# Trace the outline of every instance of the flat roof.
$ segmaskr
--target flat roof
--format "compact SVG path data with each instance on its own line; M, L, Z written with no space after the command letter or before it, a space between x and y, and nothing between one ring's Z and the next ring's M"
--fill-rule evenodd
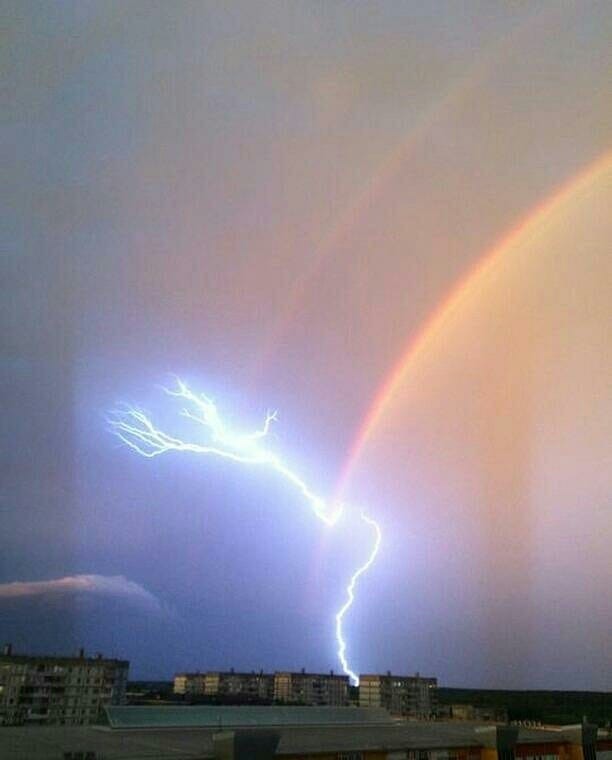
M108 760L132 760L144 758L151 760L172 759L183 760L213 758L213 735L218 730L211 728L135 729L125 730L102 727L45 727L29 726L25 727L5 727L0 730L0 756L5 760L57 760L65 752L96 752ZM302 753L346 752L363 750L450 749L480 745L476 731L483 723L415 722L403 722L398 724L375 726L355 725L351 726L285 727L277 729L281 737L277 752L278 756ZM520 729L518 743L564 742L563 734L557 730Z
M159 728L213 728L254 727L348 725L389 724L395 721L384 708L287 706L268 706L248 705L232 706L199 705L195 706L105 706L110 727L114 729Z
M174 678L181 677L195 677L218 676L234 676L254 678L266 677L270 678L274 678L274 673L268 673L261 671L196 671L194 672L181 672L175 673Z
M168 760L175 758L182 760L193 758L213 758L212 731L179 731L135 731L118 732L96 727L28 726L24 727L1 727L0 732L0 756L5 760L58 760L67 752L93 752L107 760Z
M298 671L275 671L273 675L307 677L329 679L331 678L345 681L349 681L349 676L331 671L323 673L319 672L313 672L302 670Z
M404 675L389 673L368 673L359 675L360 681L365 678L395 679L404 680L427 681L437 681L437 677L419 675L421 674Z
M60 664L66 665L71 664L85 664L89 665L110 663L126 667L129 667L129 661L99 656L92 657L68 656L42 655L30 655L12 654L8 655L0 654L0 664L20 664L37 663Z
M276 676L290 676L327 679L335 679L348 682L350 677L343 674L332 672L320 673L304 671L276 671L272 672L258 671L232 671L213 670L209 671L203 671L179 672L175 673L174 678L181 677L231 676L248 677L260 677L273 678Z

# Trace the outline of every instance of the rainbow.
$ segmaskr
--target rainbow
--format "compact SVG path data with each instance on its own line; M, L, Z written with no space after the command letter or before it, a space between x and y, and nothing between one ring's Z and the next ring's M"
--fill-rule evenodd
M530 211L488 251L478 259L476 263L456 284L416 333L410 336L400 355L380 384L354 437L336 486L336 497L341 498L353 471L367 443L410 369L466 302L477 294L482 283L491 276L505 255L509 253L526 237L536 233L552 222L553 218L563 207L565 203L575 197L608 172L612 172L612 150L608 150L579 171Z
M357 192L316 245L301 275L294 281L270 335L258 355L256 376L263 372L288 332L312 281L318 276L329 256L344 242L348 240L360 221L376 203L381 201L386 190L400 173L411 156L428 136L436 125L448 121L454 109L467 105L476 94L478 86L484 82L493 66L512 52L525 33L537 27L550 28L555 16L567 12L566 8L553 6L535 11L523 24L509 32L505 37L490 44L467 70L460 77L451 81L436 100L417 117L414 124L397 146L390 151L370 179Z

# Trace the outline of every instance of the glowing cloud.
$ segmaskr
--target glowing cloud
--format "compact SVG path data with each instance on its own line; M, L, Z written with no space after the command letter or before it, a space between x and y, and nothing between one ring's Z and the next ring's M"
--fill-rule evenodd
M120 597L137 601L148 605L159 611L161 607L159 600L151 593L138 583L129 580L122 575L110 576L91 574L83 574L54 579L38 581L18 581L0 584L0 599L15 599L28 597L82 593L105 595Z
M142 456L150 458L172 451L218 456L241 464L266 466L291 483L307 501L316 517L328 526L334 526L341 517L343 509L341 504L332 505L327 503L310 489L304 480L285 464L277 454L263 445L272 423L277 418L275 412L267 414L261 429L249 433L233 431L223 422L212 399L203 394L194 393L183 381L177 379L177 390L164 389L167 394L187 402L181 412L182 416L197 423L205 429L208 438L206 442L187 441L169 434L156 427L147 415L139 409L129 407L108 420L113 432L129 447ZM346 589L347 599L335 615L335 634L338 647L337 653L344 672L358 685L358 675L350 668L346 655L347 645L343 631L344 618L354 601L357 581L373 564L380 548L381 532L377 523L362 512L361 519L375 531L375 541L366 561L352 574Z

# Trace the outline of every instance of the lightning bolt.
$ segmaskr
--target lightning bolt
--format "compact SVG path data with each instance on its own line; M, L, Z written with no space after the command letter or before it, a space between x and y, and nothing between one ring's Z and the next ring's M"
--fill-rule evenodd
M347 597L346 601L338 611L335 617L336 623L335 632L338 645L337 653L344 673L349 676L356 685L359 685L359 677L350 667L346 655L347 645L343 633L343 620L345 615L353 604L355 596L354 595L356 585L358 578L368 570L374 562L379 551L382 538L381 530L377 522L362 512L361 515L362 520L372 526L375 532L375 542L368 558L365 563L358 568L353 574L346 589Z
M184 381L177 379L177 386L174 390L163 388L164 392L185 402L180 414L204 427L208 438L203 442L187 441L160 430L142 410L129 406L110 417L107 421L115 435L126 445L140 455L149 458L173 451L216 456L249 465L262 465L271 469L291 483L302 495L309 504L316 517L328 526L335 526L343 512L342 504L333 507L311 490L304 480L288 467L278 455L262 445L272 425L277 419L276 412L268 412L261 428L252 432L235 432L223 422L213 400L204 394L193 392ZM344 618L354 602L357 581L373 564L379 551L382 535L377 522L361 511L361 519L374 530L375 538L373 547L367 559L352 575L346 588L346 600L335 616L335 635L338 647L337 654L344 673L358 686L359 680L357 674L350 668L346 654L347 646L343 631Z

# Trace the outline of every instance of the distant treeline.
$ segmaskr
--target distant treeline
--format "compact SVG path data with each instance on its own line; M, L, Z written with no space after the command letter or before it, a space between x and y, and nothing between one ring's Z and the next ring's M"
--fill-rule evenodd
M480 707L506 707L510 721L517 720L539 721L543 723L559 725L577 723L581 722L585 716L588 721L603 726L612 721L612 692L555 691L516 691L449 688L438 688L438 698L440 705L459 704L470 704Z

